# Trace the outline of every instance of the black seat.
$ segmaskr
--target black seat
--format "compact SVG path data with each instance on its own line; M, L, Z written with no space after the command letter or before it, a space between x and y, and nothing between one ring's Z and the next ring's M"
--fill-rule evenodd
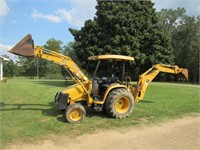
M119 81L118 77L113 77L115 76L111 77L110 82L110 84L115 83L119 83Z

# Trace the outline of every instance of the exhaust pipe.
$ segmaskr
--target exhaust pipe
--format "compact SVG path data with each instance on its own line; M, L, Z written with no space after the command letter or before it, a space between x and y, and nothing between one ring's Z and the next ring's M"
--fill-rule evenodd
M10 50L9 51L9 52L20 56L32 57L36 56L34 54L34 42L32 38L31 34L26 35L21 41L20 41Z

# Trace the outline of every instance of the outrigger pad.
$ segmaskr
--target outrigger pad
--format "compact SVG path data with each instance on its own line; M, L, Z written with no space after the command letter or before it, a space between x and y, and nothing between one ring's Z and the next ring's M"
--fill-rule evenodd
M34 42L32 38L31 34L26 35L20 42L19 42L8 52L10 52L17 55L21 56L32 57L34 56Z

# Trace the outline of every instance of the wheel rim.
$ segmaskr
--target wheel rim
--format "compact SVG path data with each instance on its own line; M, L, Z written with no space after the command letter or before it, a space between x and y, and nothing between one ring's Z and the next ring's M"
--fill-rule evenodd
M74 121L79 121L83 116L83 112L79 109L74 109L74 110L70 112L70 119Z
M125 97L120 97L122 98L117 99L115 103L115 107L116 111L120 113L124 113L127 112L130 106L130 104L129 99Z

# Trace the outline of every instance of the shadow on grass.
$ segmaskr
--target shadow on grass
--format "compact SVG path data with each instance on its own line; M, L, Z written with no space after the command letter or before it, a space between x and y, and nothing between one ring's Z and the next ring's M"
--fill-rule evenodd
M86 108L87 114L86 118L87 117L90 118L94 117L105 118L109 118L109 117L105 110L99 112L95 111L91 108Z
M48 80L44 81L46 80L38 81L39 80L33 82L36 82L34 83L41 84L51 86L62 87L63 87L63 88L71 85L75 83L73 81L69 81L57 80Z
M156 103L150 100L142 100L138 103Z
M63 114L63 111L58 109L55 103L54 102L50 102L47 104L6 104L1 102L0 105L0 112L3 111L24 111L28 110L35 111L41 111L41 112L44 116L57 117ZM63 119L59 121L66 122Z
M6 104L1 102L0 105L0 112L3 111L24 111L28 110L35 111L41 111L41 114L45 116L54 117L57 121L61 122L66 123L66 120L64 116L64 110L60 110L55 103L56 102L50 102L47 104L12 104ZM105 110L100 112L97 112L92 109L93 108L86 107L86 113L87 113L86 117L90 118L94 117L101 118L113 119L108 116ZM138 103L148 104L147 105L155 103L154 101L148 100L143 100Z
M62 110L58 109L56 104L54 103L56 102L50 102L47 104L6 104L1 102L0 105L0 112L7 111L25 111L29 110L34 111L41 111L42 115L51 117L55 117L57 120L57 121L61 122L66 123L66 120L64 116L64 110ZM92 118L93 117L105 118L109 118L105 111L99 112L97 112L90 108L86 107L86 111L87 115L86 117Z

